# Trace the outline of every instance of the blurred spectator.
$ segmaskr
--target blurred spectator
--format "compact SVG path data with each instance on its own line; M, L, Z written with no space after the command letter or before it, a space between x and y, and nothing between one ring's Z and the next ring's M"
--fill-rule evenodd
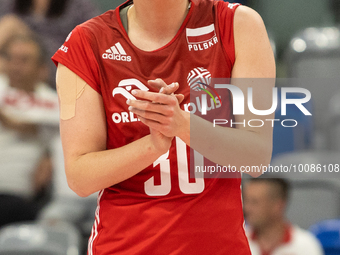
M63 43L70 31L77 25L99 14L98 10L91 0L0 0L0 50L8 38L17 34L25 34L34 33L39 36L45 48L47 49L48 57L51 57ZM55 67L51 60L50 63L49 61L50 71L48 77L48 83L54 87L55 82ZM0 62L0 72L2 67Z
M51 142L51 156L53 168L52 185L52 197L48 204L45 205L38 217L39 220L44 220L53 222L66 221L80 227L82 231L88 232L84 234L90 234L91 229L92 229L94 213L97 206L97 192L85 198L79 196L69 188L66 177L62 147L59 135L56 135ZM84 224L89 224L89 226L84 226ZM84 227L88 227L88 229L83 229Z
M244 199L244 209L247 226L247 233L251 250L253 255L320 255L324 253L318 240L309 232L298 227L290 224L285 217L285 213L288 200L288 195L289 185L284 179L274 178L259 178L255 179L251 179L245 184L243 193Z
M59 120L58 99L55 91L40 81L45 71L46 63L43 50L36 38L29 36L14 36L4 46L5 66L4 73L0 75L0 226L8 223L34 219L38 210L37 203L34 199L48 186L51 176L51 163L46 149L47 141L43 135L42 128L52 125L56 126Z

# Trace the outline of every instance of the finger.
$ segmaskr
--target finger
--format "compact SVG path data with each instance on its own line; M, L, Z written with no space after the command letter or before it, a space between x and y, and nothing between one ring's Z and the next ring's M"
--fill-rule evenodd
M150 80L148 81L148 85L154 88L159 91L164 87L168 86L167 85L162 79L158 78L154 80Z
M169 118L163 115L158 113L145 111L131 107L131 109L129 106L129 110L133 113L136 114L139 119L141 118L152 121L157 122L161 124L169 124L170 121Z
M166 86L167 87L162 87L160 91L158 92L165 94L170 95L174 93L179 88L179 84L177 82L173 82L175 83L172 83Z
M153 120L150 120L137 115L138 119L144 124L148 126L153 129L157 130L157 132L160 125L161 125L160 123Z
M134 89L131 93L136 97L156 103L161 104L171 105L175 105L177 102L177 100L175 96L171 95L167 95L160 93L151 92L139 90Z
M168 85L162 80L162 79L158 78L154 80L149 80L148 83L150 86L155 88L159 90L159 92L165 94L170 95L176 91L179 87L179 84L176 82L172 83Z
M168 105L153 103L148 101L134 100L127 100L127 104L129 105L129 110L131 111L136 109L141 111L153 113L161 114L165 116L172 116L174 112L172 107L168 106Z

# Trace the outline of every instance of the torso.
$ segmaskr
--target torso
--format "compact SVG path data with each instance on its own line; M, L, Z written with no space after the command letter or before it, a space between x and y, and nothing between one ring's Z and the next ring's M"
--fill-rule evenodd
M179 138L175 138L168 153L159 158L155 163L131 178L100 192L96 221L90 241L89 254L241 254L250 254L248 245L243 228L243 218L240 185L240 179L206 179L189 176L189 169L201 156L194 153ZM184 94L185 98L181 105L182 109L199 115L200 101L199 93L188 85L195 85L196 81L210 83L212 78L230 77L234 59L230 58L233 51L232 25L233 7L221 2L225 7L230 24L226 23L229 38L224 48L221 42L220 28L216 9L218 2L202 0L193 0L191 9L179 30L169 43L153 51L142 50L132 43L119 18L119 10L111 11L82 25L81 31L89 41L89 50L93 51L93 57L96 62L93 72L94 79L87 79L86 75L78 74L102 95L106 112L108 133L107 148L111 149L123 146L149 134L149 128L140 122L127 108L126 100L133 97L130 92L135 88L153 91L146 83L151 79L162 78L167 84L177 82L181 85L176 93ZM212 107L211 111L217 111L226 118L232 118L230 102L222 107L207 104ZM77 70L65 62L60 57L56 59L72 70ZM64 46L70 51L72 46L66 43ZM230 97L227 92L223 97ZM233 177L241 177L238 173Z

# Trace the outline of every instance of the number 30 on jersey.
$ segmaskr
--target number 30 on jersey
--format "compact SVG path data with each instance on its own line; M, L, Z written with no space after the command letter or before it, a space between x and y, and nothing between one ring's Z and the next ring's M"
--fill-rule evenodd
M204 176L204 172L195 173L195 182L190 184L189 179L189 169L187 161L187 154L186 145L180 138L176 137L176 149L178 169L178 175L179 187L181 191L185 194L197 194L202 193L205 187ZM169 154L169 150L168 152L157 159L153 164L154 167L160 164L160 173L161 185L155 185L154 178L153 176L145 182L144 186L146 194L150 196L164 196L170 193L171 189L170 163L168 158ZM195 165L203 165L203 161L204 159L202 155L195 151L194 154L195 161Z

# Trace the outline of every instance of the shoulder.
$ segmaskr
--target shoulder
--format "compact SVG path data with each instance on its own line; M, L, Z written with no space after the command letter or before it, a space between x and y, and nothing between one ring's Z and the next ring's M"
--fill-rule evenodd
M261 16L254 10L248 7L244 6L240 6L235 10L234 21L234 30L235 40L243 44L247 44L256 42L257 43L261 43L265 41L267 44L269 41L267 31L264 23Z
M321 245L317 238L311 233L309 231L299 228L301 227L296 226L292 226L292 243L310 251L312 253L307 253L310 254L323 254L322 251Z
M297 226L292 226L292 237L296 240L301 241L314 243L315 242L319 243L318 242L315 236L310 233L310 232L301 228Z
M220 24L221 29L229 29L229 26L232 26L232 28L235 40L236 46L250 43L254 40L268 40L267 32L263 21L260 15L254 10L248 7L237 4L232 4L221 1L217 1L217 8Z
M234 33L236 64L237 62L239 68L233 69L233 77L258 77L275 78L275 60L274 55L263 20L259 14L251 8L244 6L240 6L235 10L233 29Z
M265 30L264 22L263 21L261 16L254 10L248 7L244 6L240 6L236 9L234 17L234 26L235 32L240 31L252 31L256 32L258 30Z

